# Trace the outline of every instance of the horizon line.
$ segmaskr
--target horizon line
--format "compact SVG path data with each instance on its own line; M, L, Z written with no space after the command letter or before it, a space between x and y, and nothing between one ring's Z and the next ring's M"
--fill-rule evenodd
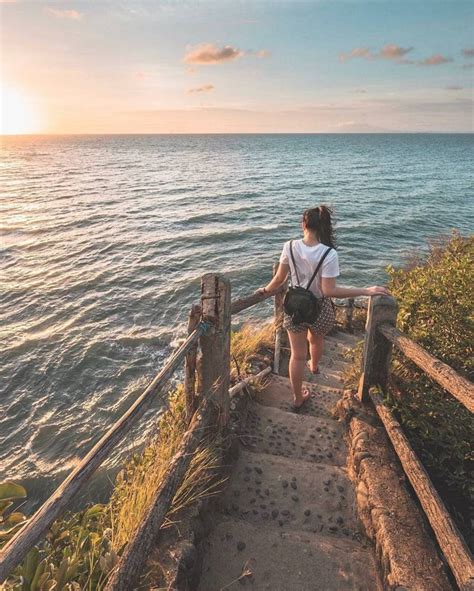
M35 133L13 134L0 134L0 138L27 137L52 137L75 136L79 137L90 136L170 136L174 135L179 136L194 136L211 135L215 136L226 135L324 135L424 135L434 134L439 135L474 135L474 130L469 131L366 131L350 132L352 131L340 132L96 132L74 133Z

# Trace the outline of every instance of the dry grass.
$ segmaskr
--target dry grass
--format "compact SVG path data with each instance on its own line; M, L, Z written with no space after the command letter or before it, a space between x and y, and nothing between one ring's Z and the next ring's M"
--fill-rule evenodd
M185 416L184 391L182 385L169 397L169 409L160 420L157 433L140 455L134 456L118 476L113 494L110 502L112 515L113 545L118 552L130 540L149 505L155 492L162 482L170 463L180 446L187 427ZM183 481L174 498L164 526L170 526L172 517L180 510L201 498L215 494L220 489L221 481L216 480L216 471L219 466L219 441L212 435L205 437L194 455L191 465Z
M257 326L250 323L245 324L240 328L238 332L232 332L231 339L231 356L233 360L232 377L238 377L236 365L238 366L238 370L241 374L252 373L252 364L255 362L270 361L272 356L272 352L274 345L274 327L272 322L266 324Z
M361 373L361 367L363 351L364 342L362 339L358 344L345 354L345 357L351 362L346 367L344 371L344 380L345 388L357 389Z

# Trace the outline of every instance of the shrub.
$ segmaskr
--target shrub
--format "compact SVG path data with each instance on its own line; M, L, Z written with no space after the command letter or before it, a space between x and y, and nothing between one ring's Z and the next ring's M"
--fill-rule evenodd
M389 287L399 304L398 327L415 341L463 375L472 379L473 369L472 347L474 328L472 303L474 299L473 266L474 237L465 238L454 232L451 236L432 243L426 257L414 257L404 269L387 268L390 278ZM470 529L469 510L472 486L472 420L468 410L400 353L395 350L388 401L401 423L415 450L427 469L437 489L466 537Z

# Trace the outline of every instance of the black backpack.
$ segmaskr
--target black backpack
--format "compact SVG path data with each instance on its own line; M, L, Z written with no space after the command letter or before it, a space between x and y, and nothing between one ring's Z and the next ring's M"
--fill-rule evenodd
M333 249L329 246L321 258L306 288L299 285L295 286L291 284L286 294L284 301L284 309L287 315L289 315L294 324L308 323L311 324L315 322L319 316L321 311L321 301L309 289L312 283L316 277L327 255ZM290 241L290 254L298 284L300 283L292 248L292 241ZM290 273L290 282L291 280L291 271Z

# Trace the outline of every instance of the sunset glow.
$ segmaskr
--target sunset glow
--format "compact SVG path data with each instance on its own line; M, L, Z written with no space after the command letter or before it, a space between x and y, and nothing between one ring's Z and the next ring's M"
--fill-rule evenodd
M12 87L6 86L2 86L0 93L1 116L0 123L0 134L5 135L28 134L41 132L42 123L40 115L33 102L26 94Z
M4 134L253 133L330 133L473 132L474 51L472 43L473 3L467 0L453 2L369 0L231 2L170 2L166 0L117 2L77 1L61 2L0 1L2 103L0 132Z

